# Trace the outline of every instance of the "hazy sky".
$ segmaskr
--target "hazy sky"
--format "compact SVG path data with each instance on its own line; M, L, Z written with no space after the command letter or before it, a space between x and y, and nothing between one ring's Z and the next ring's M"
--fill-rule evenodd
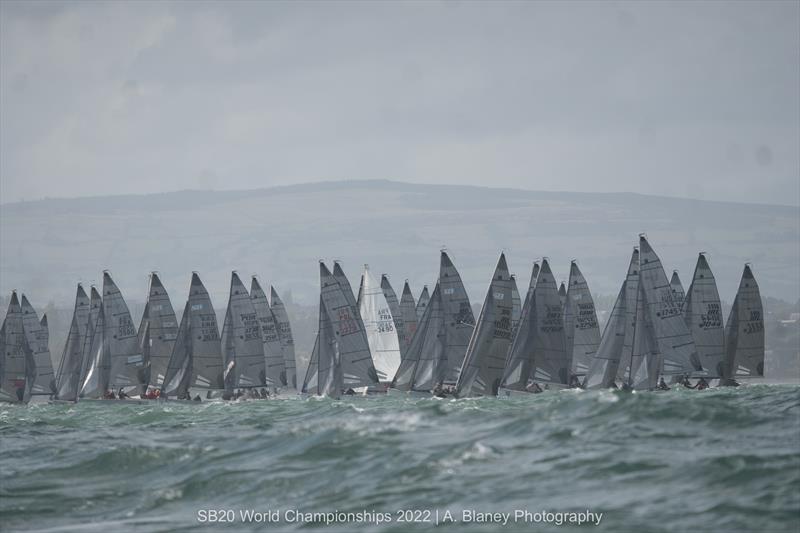
M739 201L800 204L800 2L561 3L527 2L226 3L168 2L0 3L0 200L193 189L249 188L320 180L382 178L431 183L460 183L550 190L626 191Z

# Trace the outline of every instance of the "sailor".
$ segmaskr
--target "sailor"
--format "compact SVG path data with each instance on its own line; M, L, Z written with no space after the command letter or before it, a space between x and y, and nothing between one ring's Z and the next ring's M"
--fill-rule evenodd
M696 383L695 388L698 390L703 390L708 388L709 386L708 382L702 377L701 377L697 384Z
M612 381L609 386L609 389L616 390L620 389L619 388L616 383L617 382Z
M572 388L582 388L581 385L580 381L577 375L576 374L572 374L570 378L570 382L569 387Z
M264 388L263 387L260 391L260 395L261 399L268 399L269 395L268 391Z
M684 387L694 389L692 388L696 388L696 386L692 386L688 377L688 375L684 374L681 378L680 382Z
M198 402L202 401L200 395L198 394L194 397L193 401Z
M355 395L355 391L351 388L349 388L345 391L345 395Z
M120 387L117 395L118 399L125 399L130 397L125 392L122 387Z
M670 388L665 382L663 377L661 377L657 386L657 390L661 390L665 391L666 390L670 390Z
M543 392L543 391L539 385L535 382L533 382L527 387L526 388L528 392L535 393L539 393Z

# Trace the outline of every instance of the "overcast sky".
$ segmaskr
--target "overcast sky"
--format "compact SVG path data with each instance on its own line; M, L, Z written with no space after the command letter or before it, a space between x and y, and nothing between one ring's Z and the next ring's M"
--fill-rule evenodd
M380 178L429 183L454 183L572 191L628 191L699 198L800 205L800 6L799 2L549 3L540 2L302 3L254 2L238 3L156 2L18 3L0 2L0 201L7 202L45 197L154 192L191 188L238 189L323 180Z

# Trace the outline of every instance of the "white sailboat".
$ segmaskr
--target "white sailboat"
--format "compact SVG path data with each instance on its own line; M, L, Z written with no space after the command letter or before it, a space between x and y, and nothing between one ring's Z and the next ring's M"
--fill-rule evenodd
M401 354L398 335L396 330L397 322L394 318L389 304L385 296L386 292L383 281L379 285L371 274L367 265L365 265L362 277L362 286L359 312L364 325L372 358L379 380L383 383L387 383L391 381L398 369L401 361ZM398 303L396 312L400 312Z

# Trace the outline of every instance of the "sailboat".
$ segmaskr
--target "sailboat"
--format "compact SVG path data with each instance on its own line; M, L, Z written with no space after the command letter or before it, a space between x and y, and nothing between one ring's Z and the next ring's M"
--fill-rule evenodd
M89 321L86 337L84 339L83 360L81 374L79 394L80 398L98 399L104 397L108 390L110 367L110 362L107 351L103 349L104 345L104 340L105 321L102 298L96 287L92 286L91 291Z
M321 294L319 305L318 331L306 375L301 389L302 393L339 399L344 388L343 371L338 346L330 317Z
M151 272L149 282L148 297L138 331L140 348L144 357L145 375L144 383L152 387L160 389L163 385L169 359L172 353L177 337L178 325L176 316L168 294L156 272Z
M758 285L754 277L750 264L745 264L739 287L725 327L725 354L722 377L719 385L736 385L736 379L764 377L765 346L763 306Z
M36 375L36 364L33 351L28 344L23 325L23 315L16 292L13 290L6 316L0 329L0 381L0 403L25 403L29 402Z
M35 310L23 293L21 299L21 306L24 331L28 345L33 353L37 374L30 394L49 396L55 392L55 377L49 347L49 332L42 325Z
M540 266L538 261L534 261L532 268L531 276L524 300L520 306L519 317L515 325L512 330L512 333L511 346L519 331L523 315L525 309L529 307L531 297L532 297L538 275L540 270ZM509 348L506 358L505 368L508 368L510 361L511 353L511 349Z
M673 270L673 272L670 281L670 287L673 295L673 299L680 308L682 308L684 302L685 296L685 292L683 286L679 277L678 270Z
M638 291L639 250L635 247L632 253L625 280L619 292L606 325L599 345L583 383L583 387L587 389L616 387L616 381L622 382L627 376L633 344L633 332Z
M558 293L561 304L563 309L565 308L566 302L567 291L566 289L565 284L562 280L558 289Z
M427 285L424 285L421 293L417 301L415 309L418 323L420 322L424 313L426 307L430 299L430 297Z
M379 285L371 274L367 265L365 265L362 280L361 295L359 313L363 321L372 358L379 380L383 383L389 383L400 365L401 355L397 330L397 322L394 318L390 305L385 296L387 290L383 282L385 275ZM401 311L395 297L395 306L398 313ZM388 286L392 296L391 286Z
M400 302L400 310L403 319L404 335L403 340L404 344L401 344L401 358L404 357L410 345L417 328L416 304L408 282L406 279L404 286Z
M501 386L509 395L515 391L529 392L537 390L540 384L565 388L569 383L571 361L566 349L566 338L564 332L563 312L556 282L549 265L549 261L544 258L536 278L534 287L522 311L520 326L511 346Z
M339 264L335 262L333 274L320 260L320 273L321 295L325 311L329 317L336 344L336 350L341 364L343 389L367 388L379 389L379 378L374 365L363 323L355 306L355 298L349 283ZM319 345L320 354L326 348Z
M287 385L295 390L297 389L296 366L296 357L293 336L291 326L285 305L279 296L274 286L270 286L270 309L275 317L276 325L283 355L286 374Z
M73 313L67 338L60 362L56 379L56 386L55 399L61 401L76 402L78 397L83 361L84 345L89 327L90 301L81 284L78 283Z
M513 323L513 285L504 254L501 253L489 286L478 320L471 337L455 389L455 395L460 397L477 396L496 396L503 374L507 352L510 346Z
M222 330L221 343L225 364L224 379L226 393L233 394L235 389L251 389L267 385L261 326L249 294L235 270L231 276L229 299ZM267 384L277 388L277 382Z
M720 378L723 374L723 364L725 353L723 318L720 298L714 277L704 253L700 253L697 262L692 281L683 301L682 309L684 320L693 337L701 365L708 371L706 378Z
M564 317L567 355L572 359L571 373L576 376L585 376L600 343L600 334L594 302L587 283L576 262L574 259L571 263L568 283L569 287L567 291Z
M223 390L223 362L220 338L216 315L207 291L197 273L193 273L190 286L189 296L183 312L172 354L168 363L161 396L166 399L171 396L180 399L190 399L190 389Z
M251 280L250 296L261 327L263 348L267 381L272 384L274 389L280 387L284 387L288 384L283 350L278 331L277 321L271 309L266 295L255 276Z
M407 343L406 336L406 332L403 315L400 309L400 303L393 288L392 287L387 275L382 274L380 286L386 301L393 320L395 333L397 337L401 358L402 358ZM388 376L388 381L390 381L397 369L396 366ZM359 310L361 308L359 303Z

